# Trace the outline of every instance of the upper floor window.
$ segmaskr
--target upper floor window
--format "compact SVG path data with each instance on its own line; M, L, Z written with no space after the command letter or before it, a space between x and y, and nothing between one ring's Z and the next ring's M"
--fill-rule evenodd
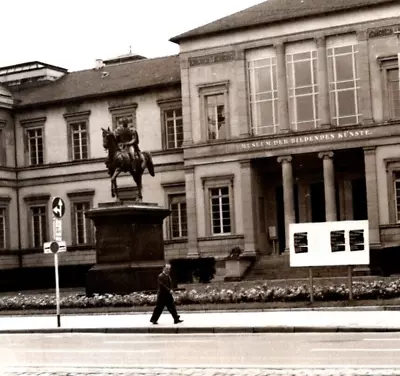
M34 166L35 165L41 165L44 163L43 132L43 128L31 128L27 130L28 146L29 164Z
M72 244L77 245L91 244L93 241L93 228L90 219L85 216L85 212L93 206L93 202L94 190L89 189L85 190L72 192L67 193L68 196L71 203L71 219L72 239Z
M359 79L357 71L357 44L330 48L327 49L328 63L328 72L330 92L332 117L332 123L335 125L342 125L359 124L361 115L358 96L359 88Z
M71 129L72 157L73 160L80 160L88 158L88 144L87 129L87 125L85 121L81 122L75 123L70 124Z
M292 129L298 131L303 131L312 129L317 127L318 123L318 94L317 71L317 51L313 51L289 53L286 55L287 65L288 89L289 96L290 118Z
M378 58L378 61L381 67L382 84L383 94L383 98L384 120L392 120L400 118L400 92L399 69L399 62L398 55L389 56Z
M255 135L276 134L279 126L278 107L277 72L276 67L276 57L267 57L254 60L248 62L249 88L250 95L251 123L252 133Z
M128 121L129 126L136 127L136 115L137 103L125 103L123 99L120 101L115 101L115 103L110 104L109 110L111 114L112 118L112 128L114 129L124 121Z
M228 82L222 83L215 83L207 85L200 85L199 89L201 106L202 120L203 138L207 140L221 140L229 138L228 113Z
M170 228L170 238L173 239L178 238L187 237L187 223L186 200L186 196L183 192L182 194L175 194L169 195L169 206L171 213L169 220Z
M39 118L20 120L21 126L25 128L25 135L24 139L25 141L25 159L27 164L33 166L40 165L44 164L44 124L47 118L43 117L44 118Z
M162 137L163 149L174 149L181 148L183 143L184 138L183 121L182 105L180 99L176 98L177 99L158 100L157 103L159 104L161 112L160 114L161 118L161 123Z
M83 160L89 158L89 121L90 111L82 111L81 112L77 112L67 113L63 115L66 120L68 129L68 140L69 160Z

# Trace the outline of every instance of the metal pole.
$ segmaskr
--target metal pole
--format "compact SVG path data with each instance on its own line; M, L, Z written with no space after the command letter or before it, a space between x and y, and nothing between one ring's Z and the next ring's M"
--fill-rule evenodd
M59 283L58 264L58 255L56 252L54 255L55 272L56 290L56 305L57 323L57 327L60 327L60 304L59 287Z
M313 278L312 267L309 267L309 276L310 292L310 300L312 304L314 302L314 298L313 283Z
M349 300L352 300L353 298L352 281L352 266L350 265L348 265L348 280L349 296Z

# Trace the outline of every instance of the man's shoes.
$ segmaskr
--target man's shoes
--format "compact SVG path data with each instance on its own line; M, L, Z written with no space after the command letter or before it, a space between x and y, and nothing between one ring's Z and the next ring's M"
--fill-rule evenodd
M159 323L156 321L150 320L150 321L153 325L157 325Z
M183 320L179 319L178 319L174 321L174 324L177 324L183 322Z

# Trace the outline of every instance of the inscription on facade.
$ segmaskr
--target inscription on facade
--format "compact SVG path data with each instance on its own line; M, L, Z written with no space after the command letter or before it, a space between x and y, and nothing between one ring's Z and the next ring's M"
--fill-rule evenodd
M242 143L240 145L240 150L249 149L253 149L270 148L284 146L307 145L311 145L319 143L337 141L342 141L350 139L369 137L373 135L372 130L369 129L365 130L358 130L346 131L334 133L335 132L314 135L298 136L288 136L284 137L250 142Z
M368 30L368 37L371 38L383 37L392 35L400 32L400 25L393 25L393 26L377 28Z
M235 53L236 52L232 51L230 52L226 52L217 54L207 55L197 57L193 57L189 58L189 63L191 67L195 66L211 64L224 62L231 61L235 60Z

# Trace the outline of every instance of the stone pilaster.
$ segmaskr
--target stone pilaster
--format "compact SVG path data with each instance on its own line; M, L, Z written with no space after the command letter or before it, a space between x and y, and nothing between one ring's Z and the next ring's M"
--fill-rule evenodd
M333 154L332 150L327 152L320 152L318 155L319 158L323 160L324 189L325 199L325 203L326 221L336 221L337 219L336 203L335 182L335 178L333 158Z
M286 67L285 46L283 43L275 45L276 54L277 62L277 81L278 101L278 105L279 127L281 132L289 132L290 130L289 108L288 103L288 97L287 82Z
M246 63L244 50L238 49L235 53L236 58L235 63L235 73L236 95L237 102L236 109L239 132L240 137L247 137L251 134L250 129L250 124L248 111L247 82L247 67Z
M185 181L186 199L187 221L188 251L187 258L194 258L199 257L198 243L197 240L198 236L197 229L196 191L195 181L194 166L185 167Z
M244 242L244 254L249 255L255 255L256 253L255 221L254 198L255 198L254 189L254 175L253 170L251 164L251 160L243 160L245 161L240 161L241 173L242 206L242 218L243 222Z
M318 71L317 75L319 91L318 100L318 109L321 127L331 127L331 114L330 107L329 88L328 77L327 60L326 45L326 41L325 37L320 37L316 39L317 50L318 64Z
M190 68L189 63L187 58L182 57L180 62L181 76L182 105L183 125L183 131L184 135L183 146L193 145L192 131L191 108L190 78L189 71Z
M359 97L359 101L361 117L361 122L364 124L369 124L373 123L372 106L371 84L370 75L369 59L368 40L368 36L367 31L361 31L357 33L358 45L357 68L358 66L359 84L360 88L358 93Z
M282 167L283 196L284 202L285 231L285 251L289 251L289 226L291 223L295 223L294 193L293 183L292 156L282 156L278 158L278 163L281 163Z
M380 221L379 216L379 203L377 187L377 175L376 156L376 152L375 147L365 147L364 150L365 176L366 182L367 206L368 217L369 225L369 239L371 245L379 246L381 242L380 239L380 234L379 225Z

